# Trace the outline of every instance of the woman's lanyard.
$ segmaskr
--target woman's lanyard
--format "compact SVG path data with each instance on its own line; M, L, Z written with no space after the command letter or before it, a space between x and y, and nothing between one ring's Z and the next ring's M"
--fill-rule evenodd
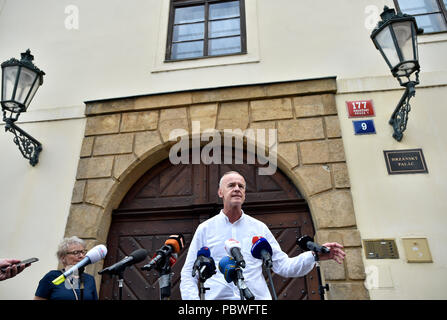
M84 283L82 275L82 272L79 273L80 285L80 300L82 301L84 297L83 298L84 288ZM75 300L79 300L79 298L75 289L73 285L73 278L75 277L71 277L67 278L69 284L74 294L75 298ZM66 269L62 269L62 273L64 273Z

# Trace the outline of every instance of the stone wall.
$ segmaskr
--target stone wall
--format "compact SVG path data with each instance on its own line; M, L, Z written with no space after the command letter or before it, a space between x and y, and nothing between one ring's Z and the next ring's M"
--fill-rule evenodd
M331 261L322 262L323 277L330 284L329 299L369 299L368 293L363 284L365 276L361 250L361 238L357 229L343 145L335 101L336 83L334 77L313 80L242 86L151 95L103 101L87 102L86 110L87 122L65 236L76 235L87 240L90 248L99 243L106 243L112 210L117 208L123 197L140 176L160 161L167 158L173 142L168 140L170 131L178 128L191 132L191 121L200 121L201 128L215 128L223 133L223 129L277 128L278 146L278 166L294 183L308 202L316 231L317 242L336 241L344 245L347 255L343 266ZM101 267L100 263L89 267L94 275Z

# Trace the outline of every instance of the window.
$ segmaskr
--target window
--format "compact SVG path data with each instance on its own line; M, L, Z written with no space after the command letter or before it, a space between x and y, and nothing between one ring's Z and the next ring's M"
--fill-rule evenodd
M418 27L424 29L424 34L430 33L443 32L447 32L447 0L394 0L397 9L398 7L402 13L410 14L415 17L417 22Z
M244 0L230 1L202 0L171 0L168 36L166 55L166 60L181 60L216 56L246 53L245 27Z

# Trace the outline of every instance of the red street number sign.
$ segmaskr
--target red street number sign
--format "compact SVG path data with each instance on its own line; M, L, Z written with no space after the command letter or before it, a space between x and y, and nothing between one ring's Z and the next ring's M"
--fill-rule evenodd
M346 103L348 111L349 118L356 117L368 117L375 116L372 100L359 100L357 101L346 101Z

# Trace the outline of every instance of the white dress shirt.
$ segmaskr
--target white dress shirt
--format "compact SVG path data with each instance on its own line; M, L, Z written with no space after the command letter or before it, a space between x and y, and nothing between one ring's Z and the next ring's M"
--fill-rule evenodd
M192 268L200 248L208 246L212 258L215 260L217 273L205 281L205 287L210 288L205 295L206 300L235 300L240 299L239 289L233 282L227 283L223 275L218 268L219 261L227 255L224 245L225 241L232 238L241 242L241 252L246 263L243 274L247 286L258 300L272 300L271 295L262 273L262 260L254 258L251 254L252 238L256 236L263 237L270 243L272 250L273 272L284 277L303 277L313 269L315 262L312 252L305 252L290 259L287 254L282 251L274 236L264 223L242 212L241 217L232 224L222 210L219 214L207 220L199 225L194 235L190 245L186 260L181 272L181 280L180 287L182 299L187 300L199 300L198 279L192 277Z

